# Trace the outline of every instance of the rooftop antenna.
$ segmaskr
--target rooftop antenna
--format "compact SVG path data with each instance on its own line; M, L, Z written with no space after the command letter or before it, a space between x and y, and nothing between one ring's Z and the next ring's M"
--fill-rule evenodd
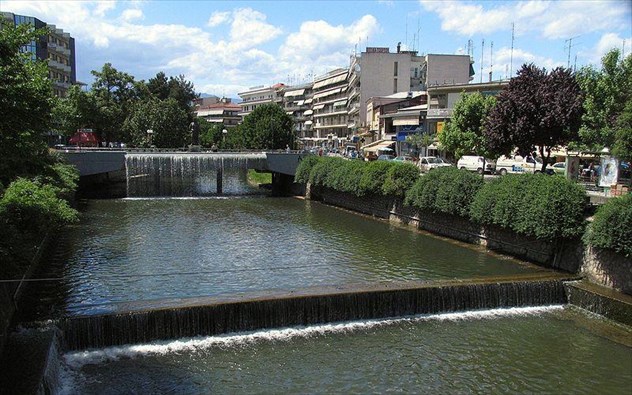
M565 40L565 43L568 43L568 51L567 64L567 68L571 68L570 67L571 48L573 47L572 40L580 36L575 36Z
M408 44L408 12L406 15L406 25L405 42L407 46Z
M513 75L513 58L514 40L515 25L512 21L512 29L511 42L510 61L510 67L511 75Z
M573 72L576 72L577 62L577 54L575 54L574 65Z
M418 15L417 30L417 44L413 50L419 50L420 46L420 28L421 30L420 23L420 18Z
M481 57L481 70L480 81L482 84L483 80L483 67L484 55L485 39L482 39Z
M489 78L489 82L492 82L493 74L493 41L491 41L490 54L490 67Z

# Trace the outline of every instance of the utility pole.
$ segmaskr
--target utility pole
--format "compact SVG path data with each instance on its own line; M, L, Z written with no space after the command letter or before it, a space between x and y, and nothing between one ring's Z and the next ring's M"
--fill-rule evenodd
M514 35L515 25L512 21L512 29L511 42L510 61L510 72L512 76L513 74L513 59L514 39ZM509 76L508 78L510 79L511 77Z
M573 47L572 40L580 36L575 36L565 40L565 43L568 43L568 49L567 64L567 68L570 68L571 49Z
M482 84L483 80L483 67L484 53L485 41L486 40L482 39L481 57L481 62L480 81Z
M489 78L489 82L492 82L493 76L493 41L491 41L490 52L490 67Z

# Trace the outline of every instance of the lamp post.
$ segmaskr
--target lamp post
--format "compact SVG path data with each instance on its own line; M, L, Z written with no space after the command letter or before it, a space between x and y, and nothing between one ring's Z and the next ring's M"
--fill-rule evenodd
M224 128L222 131L223 139L224 148L225 150L225 146L226 136L228 132L227 129Z
M152 139L153 131L152 129L148 129L146 132L148 137L148 144L150 148L152 144Z

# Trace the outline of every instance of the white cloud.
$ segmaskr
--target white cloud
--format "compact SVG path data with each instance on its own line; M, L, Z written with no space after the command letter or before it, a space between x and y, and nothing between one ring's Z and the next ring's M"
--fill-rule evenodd
M216 11L211 14L207 23L207 26L211 27L215 27L227 22L230 20L230 12L222 12Z
M596 1L524 1L506 4L490 2L478 4L462 1L450 1L442 2L426 0L419 0L425 10L436 13L441 20L442 30L455 32L462 35L470 36L508 30L515 22L516 34L520 35L529 32L536 32L543 37L550 39L567 38L586 33L608 30L629 29L631 13L629 3L625 1L610 0Z
M122 19L127 22L131 22L131 21L139 19L143 20L143 14L142 10L138 9L128 9L124 10L121 16Z
M250 48L274 39L282 33L281 29L267 23L266 20L266 15L250 8L244 8L233 11L233 17L230 34L231 41L235 48L244 49Z
M625 41L625 52L628 56L632 51L632 36L622 37L616 33L604 33L600 39L592 49L586 52L578 52L578 56L583 56L587 58L591 64L598 68L601 67L601 59L606 53L613 49L618 49L623 52L624 46L624 39Z
M116 5L116 1L112 1L107 0L103 1L98 1L96 2L97 4L95 8L94 14L101 17L105 16L106 13L111 10L115 9Z

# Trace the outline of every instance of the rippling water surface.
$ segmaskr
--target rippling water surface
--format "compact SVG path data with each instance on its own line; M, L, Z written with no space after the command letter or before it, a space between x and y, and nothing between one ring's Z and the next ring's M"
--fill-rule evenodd
M233 394L238 393L395 393L477 393L628 394L632 384L632 349L599 336L600 331L613 329L611 324L572 309L554 306L548 307L506 309L450 314L403 319L349 323L192 339L69 353L64 358L67 368L64 383L67 393L100 393L104 394L139 393ZM629 328L614 328L624 336L632 336Z
M271 290L289 291L309 286L374 283L380 281L423 280L466 278L494 275L517 275L542 270L524 263L392 225L313 202L289 198L250 198L213 199L136 199L89 201L82 211L81 223L62 236L50 267L63 269L64 283L55 291L63 293L67 312L74 314L90 314L108 311L109 303L185 297L232 295L243 292Z

